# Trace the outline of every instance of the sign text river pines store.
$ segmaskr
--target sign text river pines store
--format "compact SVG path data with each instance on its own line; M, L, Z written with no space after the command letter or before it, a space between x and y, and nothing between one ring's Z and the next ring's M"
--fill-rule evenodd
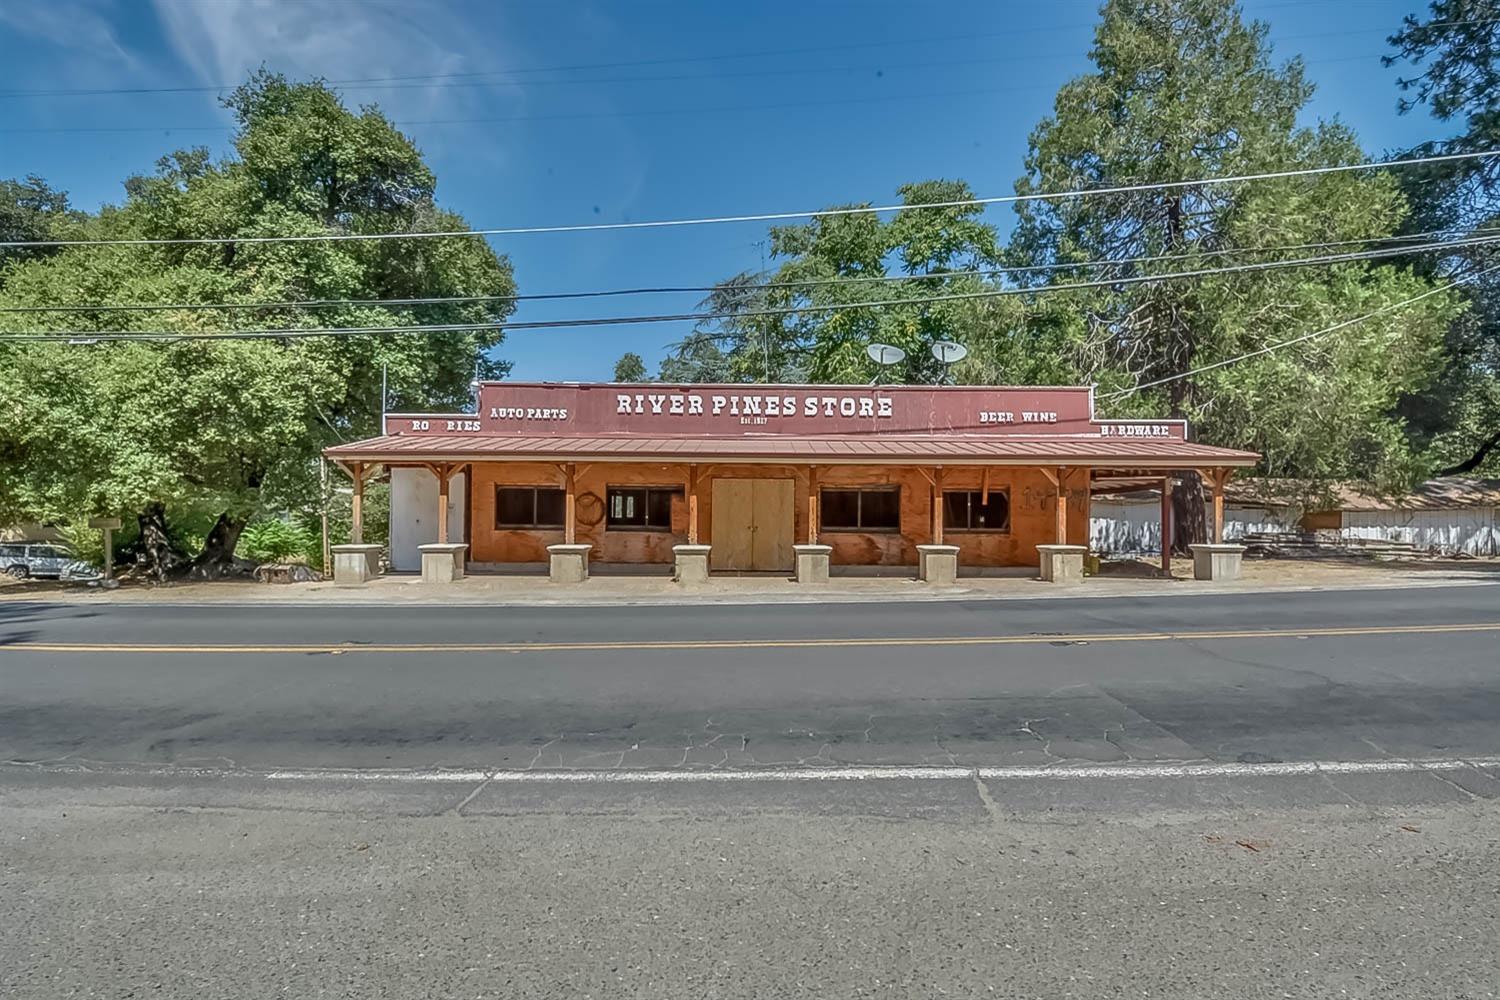
M1092 397L1087 387L998 388L897 386L856 389L846 386L743 386L591 385L494 383L483 385L478 414L468 417L432 414L392 415L387 422L388 434L514 433L552 435L651 433L681 435L786 434L803 436L871 432L886 434L1074 435L1183 438L1183 427L1171 421L1130 421L1112 425L1092 419Z

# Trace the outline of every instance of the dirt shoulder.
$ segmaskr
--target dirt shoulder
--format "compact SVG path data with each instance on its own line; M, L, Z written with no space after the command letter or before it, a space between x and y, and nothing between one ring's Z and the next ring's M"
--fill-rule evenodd
M837 576L826 586L805 586L780 576L715 577L707 586L684 588L671 580L666 566L653 575L618 575L603 570L581 585L554 585L543 574L475 575L451 584L428 584L409 574L384 576L362 587L339 587L332 583L268 584L239 580L152 585L127 581L114 591L78 584L0 579L0 601L23 600L75 603L264 604L421 604L532 605L864 602L1181 596L1307 590L1500 584L1500 560L1417 560L1387 563L1370 560L1245 560L1240 581L1211 583L1192 580L1190 559L1177 559L1170 578L1163 578L1156 560L1105 562L1099 574L1072 588L1044 583L1017 569L1001 575L963 576L955 587L933 587L904 576Z

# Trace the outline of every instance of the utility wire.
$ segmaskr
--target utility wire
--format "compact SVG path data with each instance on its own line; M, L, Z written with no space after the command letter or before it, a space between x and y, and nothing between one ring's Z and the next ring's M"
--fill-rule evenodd
M673 117L685 115L718 115L747 112L895 103L1034 92L1054 89L1046 85L1030 85L918 93L901 93L855 98L822 99L789 102L604 111L433 119L392 119L389 124L402 128L410 127L622 119L627 118ZM229 133L238 130L235 124L215 125L90 126L39 126L2 128L0 134L22 135L81 134L147 134L181 132ZM1354 56L1317 60L1318 65L1369 60L1375 56ZM699 75L683 79L711 80L711 76ZM540 83L561 83L573 81L536 81ZM942 65L958 65L951 61Z
M628 288L533 294L289 300L268 302L63 304L0 307L0 314L231 311L474 304L587 299L659 294L712 293L722 285L662 285ZM1402 243L1454 232L1450 229L1395 236L1258 247L1222 248L1195 253L967 269L925 273L766 281L737 286L736 290L749 292L775 289L899 282L992 276L1193 260L1236 254L1265 253L1379 243ZM1380 256L1396 256L1486 244L1486 233L1500 234L1500 227L1470 229L1462 239L1439 241L1424 245L1383 247Z
M0 248L43 248L48 247L201 245L365 241L608 231L680 227L713 224L774 221L941 208L981 206L1051 200L1068 200L1086 197L1212 186L1234 183L1382 169L1498 156L1500 149L1328 166L1165 182L1146 183L935 202L653 221L499 228L403 233L340 233L296 236L147 238L91 240L0 241Z
M1051 88L1039 84L1016 87L983 88L923 93L904 93L875 96L751 104L647 109L628 111L601 111L417 120L394 120L389 123L397 127L519 123L526 122L601 120L642 117L668 117L697 114L719 115L732 113L934 100L1039 91ZM0 134L125 134L173 132L234 132L237 125L195 125L191 126L168 126L26 127L0 129Z
M854 98L823 99L787 102L626 110L433 119L393 119L389 124L398 127L477 125L663 117L690 115L718 115L748 112L896 103L1034 92L1053 89L1045 85L1031 85L917 93L902 93ZM0 128L0 134L21 135L89 134L148 134L182 132L230 133L236 131L237 125L83 126L41 126ZM1319 62L1344 62L1367 57L1347 57ZM688 79L713 79L706 75Z
M310 337L447 332L468 332L497 329L516 330L578 328L668 322L700 322L709 320L833 312L874 307L913 305L1049 293L1101 287L1112 287L1320 263L1335 263L1395 255L1396 251L1384 250L1289 261L1264 262L1221 268L1124 277L1073 283L842 303L816 304L748 310L588 318L584 319L432 325L303 328L195 333L163 331L104 332L84 331L59 331L31 334L0 334L0 344L20 342L56 342L64 338L84 342L128 340L151 341L298 339ZM1476 242L1500 242L1499 236Z
M371 85L414 82L431 84L439 81L511 78L521 74L572 72L582 70L615 69L763 58L826 52L899 47L993 38L1013 38L1018 35L1080 30L1096 27L1096 22L1011 28L998 32L964 34L732 53L718 53L629 61L514 68L505 70L337 79L324 81L333 86L356 88ZM237 89L235 84L204 84L161 87L8 89L0 91L0 98L55 97L184 93L220 93ZM1324 37L1342 37L1362 33L1386 33L1386 29L1359 29L1355 31L1305 33L1280 37L1277 41L1282 42ZM1437 27L1491 23L1500 19L1488 18L1435 22L1426 27ZM523 80L519 83L547 82ZM500 83L513 82L509 79L500 79Z
M1291 346L1321 337L1405 307L1430 297L1474 281L1483 276L1500 270L1500 265L1495 265L1406 299L1380 308L1365 314L1301 336L1272 344L1257 350L1170 376L1139 384L1134 387L1098 395L1101 400L1117 398L1228 366Z
M905 47L992 38L1009 38L1021 33L1088 28L1093 24L1042 26L1030 28L1008 29L1002 32L976 33L919 38L731 53L720 53L641 60L520 68L502 71L484 71L327 80L330 85L355 87L366 84L374 84L483 78L505 75L570 72L582 70L616 69L749 59L878 48ZM234 90L238 85L219 84L164 87L5 90L0 92L0 98L27 97L97 96L107 94L141 95L163 93L220 93Z

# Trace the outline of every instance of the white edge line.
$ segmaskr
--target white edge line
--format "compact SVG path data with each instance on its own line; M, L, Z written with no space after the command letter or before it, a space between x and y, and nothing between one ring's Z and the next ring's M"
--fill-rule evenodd
M665 784L898 780L961 780L977 778L992 781L1060 780L1123 780L1206 777L1277 777L1318 774L1394 774L1500 766L1500 756L1493 757L1254 763L1150 763L1119 765L961 767L953 766L866 766L774 768L731 770L461 770L380 771L376 770L278 770L260 776L271 781L305 782L330 780L446 783L487 781L504 784Z

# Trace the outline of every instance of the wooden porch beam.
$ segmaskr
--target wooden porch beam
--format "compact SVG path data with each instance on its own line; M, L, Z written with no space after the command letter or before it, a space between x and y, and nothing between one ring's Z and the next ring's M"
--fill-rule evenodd
M689 464L686 491L688 523L687 528L687 544L692 545L699 544L699 501L698 497L699 467L695 464Z
M451 465L447 463L440 463L432 468L438 481L437 540L438 544L448 544L448 512L451 476Z
M576 509L577 505L576 484L576 464L567 462L563 467L565 487L564 543L570 545L576 543Z
M943 527L943 498L944 470L943 466L937 466L930 488L932 529L932 545L944 545Z
M1063 545L1067 543L1067 510L1066 483L1070 470L1064 467L1058 467L1054 477L1049 476L1056 486L1056 496L1055 509L1056 513L1055 540L1056 544Z
M363 502L364 464L356 461L348 468L352 478L351 514L351 543L356 544L363 544Z
M809 474L807 544L814 545L818 543L820 511L819 475L817 465L809 465Z

